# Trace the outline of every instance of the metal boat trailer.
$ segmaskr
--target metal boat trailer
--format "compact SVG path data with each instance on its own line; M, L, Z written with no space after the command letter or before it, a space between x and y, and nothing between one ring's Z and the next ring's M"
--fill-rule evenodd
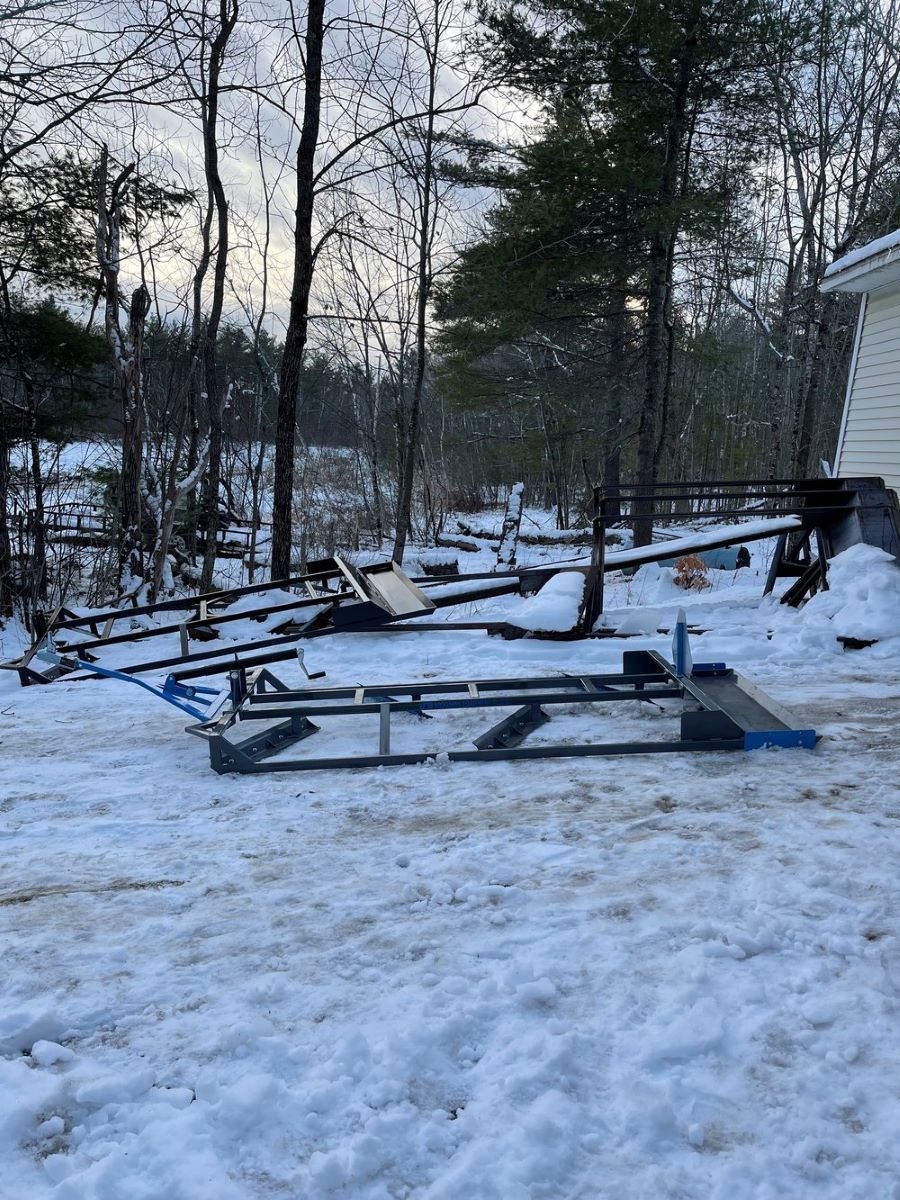
M706 751L732 751L771 747L816 747L816 731L796 727L792 717L745 679L721 663L691 664L685 634L675 640L675 664L653 651L625 651L621 673L468 681L434 681L354 687L290 689L265 667L229 673L230 696L216 718L187 727L187 731L208 741L211 767L219 773L255 773L421 764L436 759L463 762ZM522 745L529 734L549 721L554 708L635 701L652 703L681 699L680 736L670 741L569 742ZM452 749L440 744L440 722L435 723L436 748L422 752L391 752L391 721L396 714L414 714L423 719L440 710L513 709L473 741L474 749ZM283 751L315 737L321 728L312 720L340 716L375 718L377 751L323 757L280 757Z

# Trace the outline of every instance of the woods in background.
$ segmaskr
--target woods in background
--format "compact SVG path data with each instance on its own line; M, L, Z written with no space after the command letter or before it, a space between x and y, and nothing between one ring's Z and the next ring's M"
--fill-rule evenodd
M559 501L561 521L583 456L602 481L758 476L805 477L834 452L856 304L817 289L831 259L896 225L898 136L896 11L885 4L690 0L685 3L562 3L504 5L487 13L482 53L501 57L512 85L542 108L534 136L519 148L473 145L469 177L501 190L501 202L487 216L487 234L467 247L440 297L445 365L461 397L480 397L486 427L495 430L499 411L543 443L544 464Z
M308 554L364 542L401 560L408 537L434 538L448 511L485 502L522 477L532 500L554 505L560 527L584 519L585 483L814 474L834 452L856 304L817 287L832 258L900 224L897 10L883 0L717 0L494 3L474 12L455 0L402 0L390 10L228 0L50 0L9 5L0 21L0 614L25 613L77 586L48 551L47 444L99 434L118 437L121 465L104 486L110 541L96 595L149 599L181 582L213 585L218 529L227 518L273 519L271 547L258 568L282 578ZM338 518L349 491L363 498L350 521ZM637 539L650 538L650 520L637 510ZM316 450L341 447L340 468Z

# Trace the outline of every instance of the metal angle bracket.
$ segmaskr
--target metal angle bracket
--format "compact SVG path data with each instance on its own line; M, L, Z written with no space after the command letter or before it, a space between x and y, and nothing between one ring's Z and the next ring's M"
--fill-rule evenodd
M285 747L296 743L318 732L320 727L300 714L294 714L290 718L239 742L232 742L220 734L209 737L210 766L219 774L232 771L244 771L261 760L279 752Z
M474 740L473 744L480 750L511 748L520 744L526 736L550 720L549 716L539 705L525 705L515 711Z

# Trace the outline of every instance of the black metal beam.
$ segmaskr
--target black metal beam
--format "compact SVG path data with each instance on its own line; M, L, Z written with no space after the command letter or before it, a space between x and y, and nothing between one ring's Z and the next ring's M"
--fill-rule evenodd
M471 698L473 689L478 693L489 691L518 692L546 688L549 683L562 688L570 687L576 695L589 694L588 683L596 687L619 685L643 685L673 678L671 671L659 666L655 660L644 669L628 670L616 673L586 673L578 676L572 675L476 680L429 681L378 684L359 687L340 687L278 690L278 701L297 703L329 697L333 699L364 699L367 694L388 695L407 695L413 698L428 695L467 693ZM651 658L652 652L626 652L626 656L641 655L640 663ZM250 694L248 704L263 703L259 695Z
M252 706L241 711L241 720L272 720L287 713L295 712L307 716L331 716L379 714L386 708L391 712L415 713L429 711L519 706L525 700L536 705L581 704L595 704L627 700L652 701L682 697L683 693L678 686L639 690L619 691L609 689L596 692L557 691L537 692L531 695L524 692L506 694L403 701L387 700L356 703L302 703L290 708L291 701L279 694L277 706L269 709Z
M241 657L238 663L230 662L202 665L183 670L174 671L173 676L179 682L199 678L206 678L234 670L236 665L247 670L295 659L299 636L291 635L279 640L289 642L289 648L273 650L250 657ZM125 673L136 674L152 668L145 665L138 665ZM304 638L313 636L313 632L306 632L300 635ZM234 655L234 647L228 652ZM253 648L263 644L255 643Z
M122 634L82 641L67 642L61 641L57 643L59 649L83 651L139 641L177 632L184 628L190 633L195 630L243 620L263 619L268 616L282 612L288 613L297 609L328 605L343 600L355 600L355 594L351 592L325 594L320 597L298 596L294 601L262 606L256 608L233 613L213 613L205 617L197 617L185 622L156 626L150 629L134 630ZM181 656L177 661L183 661L188 656Z
M731 485L738 487L762 487L783 486L801 490L827 489L839 485L843 480L818 477L803 479L778 479L724 480L720 479L704 481L671 481L655 482L650 486L653 490L675 488L700 490L707 487L727 487ZM648 485L638 483L603 485L606 492L621 492L631 490L647 490Z
M847 506L840 504L820 506L810 506L803 504L786 504L779 507L745 509L711 509L700 512L651 513L653 522L666 521L683 521L700 518L707 519L726 517L737 517L750 520L760 517L775 517L796 516L802 518L815 517L832 518L846 511ZM635 499L649 500L653 497L636 497ZM632 517L626 516L622 519L626 524ZM685 538L692 535L685 533ZM735 536L734 541L741 540Z
M625 742L528 746L478 750L451 750L445 753L448 761L455 762L474 762L556 758L611 756L689 752L737 751L743 749L743 739L709 738L695 741L674 740L667 742ZM336 769L371 768L385 766L416 765L434 761L437 751L304 759L276 759L262 763L236 753L228 766L220 767L212 763L213 769L223 773L234 771L244 774Z
M836 504L849 501L853 495L852 491L839 487L826 492L818 491L813 493L787 492L779 488L775 492L760 490L738 490L727 492L698 490L676 493L671 492L661 493L652 492L620 494L617 498L626 503L631 503L637 500L662 503L685 502L707 503L712 500L723 500L734 501L744 499L752 500L757 499L781 502L797 507L797 501L803 502L810 496L820 499L824 496ZM690 512L681 515L690 516Z
M215 604L226 604L244 596L276 589L289 590L302 584L329 577L336 577L339 573L336 568L326 575L318 569L302 575L255 584L244 585L233 589L221 589L189 597L179 597L147 605L106 610L57 622L52 628L59 630L88 626L166 611L189 611L199 609L200 603ZM318 560L310 567L320 567L326 560Z

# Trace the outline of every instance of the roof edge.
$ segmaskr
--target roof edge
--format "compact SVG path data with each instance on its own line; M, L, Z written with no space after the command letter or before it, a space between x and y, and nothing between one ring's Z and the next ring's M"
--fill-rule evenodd
M900 229L856 249L836 260L826 269L819 288L823 292L841 291L860 292L872 290L900 280Z

